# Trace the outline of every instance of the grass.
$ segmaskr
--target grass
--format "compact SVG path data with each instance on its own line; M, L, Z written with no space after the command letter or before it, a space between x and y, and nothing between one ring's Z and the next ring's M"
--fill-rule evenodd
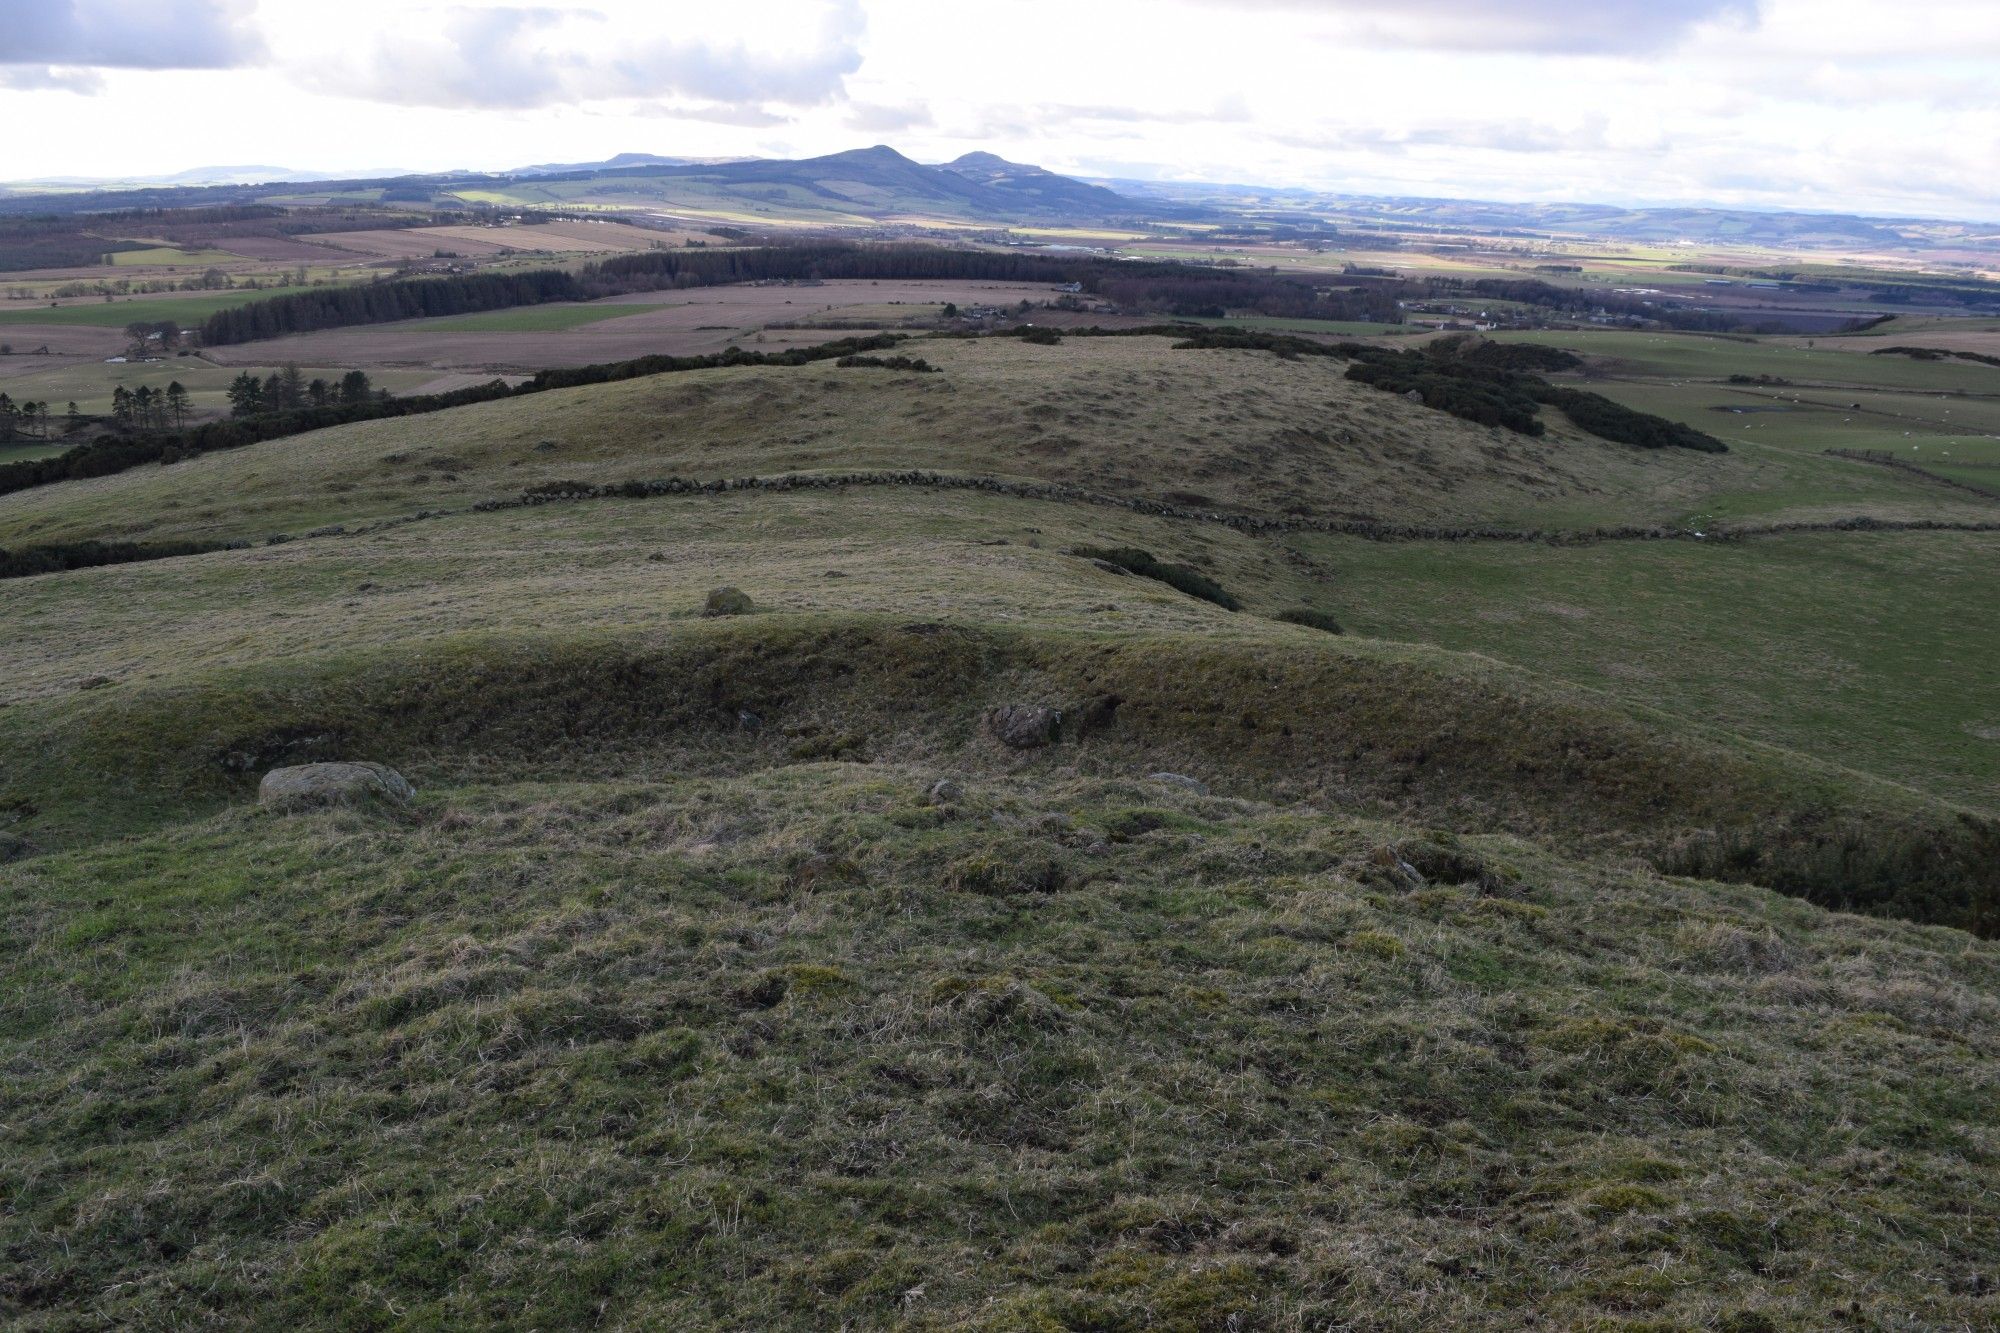
M1840 339L1816 339L1814 348L1799 346L1795 338L1763 338L1679 333L1577 330L1573 331L1498 332L1490 336L1499 341L1541 342L1611 359L1613 373L1657 378L1726 380L1730 374L1773 375L1802 384L1832 384L1895 389L1942 390L1987 386L2000 378L1990 367L1917 361L1899 357L1873 357L1842 349Z
M1392 335L1409 331L1403 326L1367 322L1252 316L1239 316L1223 318L1176 316L1175 322L1195 323L1213 327L1253 328L1272 331L1370 336Z
M1978 1327L1988 1316L2000 1099L2000 946L1960 930L1844 914L1844 905L2000 931L1990 602L1991 534L1890 532L1571 546L1258 535L1215 523L987 491L798 488L471 508L540 484L898 467L1045 479L1199 508L1490 522L1705 522L1724 504L1746 514L1992 515L1991 503L1894 470L1832 458L1803 414L1721 456L1660 458L1554 427L1542 441L1508 439L1341 380L1341 365L1079 338L925 344L937 376L746 368L647 379L330 431L0 498L0 543L295 537L239 550L8 580L0 667L0 1309L11 1326L867 1328L1302 1333L1305 1329ZM420 788L415 808L269 816L253 803L264 770L329 757L392 763ZM1054 745L1005 750L982 719L1007 702L1060 709ZM1237 612L1078 557L1077 549L1146 551L1184 587L1227 589ZM704 618L708 593L740 588L756 614ZM1676 385L1628 377L1606 391L1668 400ZM1785 889L1666 877L1662 866Z
M397 326L399 330L445 333L476 332L542 332L567 330L605 321L647 313L651 307L645 305L588 303L584 304L553 304L416 321Z
M1678 522L1728 501L1755 517L1990 516L1992 505L1902 474L1800 452L1695 456L1608 444L1556 422L1549 436L1533 440L1484 429L1344 380L1340 361L1282 362L1259 352L1171 351L1163 339L1101 338L1036 348L1011 340L925 342L919 350L945 374L871 377L828 367L711 370L542 395L455 412L447 438L430 418L371 423L63 488L0 498L0 543L108 537L249 537L515 494L534 483L909 467L1033 478L1207 508L1420 522L1474 522L1556 527Z
M1789 537L1735 545L1649 544L1601 548L1435 544L1396 546L1318 538L1289 539L1342 572L1339 602L1349 630L1480 651L1541 672L1990 808L2000 790L2000 711L1983 691L1964 688L2000 650L2000 626L1968 610L1978 604L2000 548L2000 534L1902 534L1857 540L1844 535Z
M161 246L148 249L112 252L111 263L116 266L208 265L240 261L243 257L227 250L213 249L190 250L172 246Z
M46 442L37 440L21 441L0 444L0 465L55 456L65 452L68 447L59 437Z
M1376 853L1423 856L1421 835L1306 809L1199 796L1135 779L977 779L948 807L925 803L933 769L813 763L742 778L431 788L412 819L231 813L119 846L34 862L0 897L10 931L29 942L4 958L8 1300L15 1328L64 1328L74 1310L111 1323L280 1323L297 1328L535 1326L995 1329L1513 1328L1527 1309L1554 1326L1975 1325L1987 1302L1972 1274L2000 1241L1990 1208L2000 951L1951 932L1827 915L1775 896L1604 869L1496 838L1461 843L1447 863L1495 866L1511 888L1391 885ZM1013 880L966 870L992 863L1043 867Z
M232 291L191 293L181 296L122 297L111 301L95 301L56 306L9 303L0 307L0 326L11 324L102 327L120 329L133 322L156 322L172 319L180 320L183 327L196 327L212 313L271 296L271 291L241 289Z

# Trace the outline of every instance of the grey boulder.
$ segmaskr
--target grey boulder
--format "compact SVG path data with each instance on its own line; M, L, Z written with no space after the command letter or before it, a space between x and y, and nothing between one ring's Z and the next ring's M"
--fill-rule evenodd
M398 772L384 765L367 762L325 762L273 769L264 776L259 787L259 804L278 811L297 810L330 805L380 803L404 805L414 798L414 789Z
M1061 722L1061 711L1047 706L1012 704L992 708L985 716L985 723L990 733L1005 745L1017 749L1032 749L1049 745L1057 738Z

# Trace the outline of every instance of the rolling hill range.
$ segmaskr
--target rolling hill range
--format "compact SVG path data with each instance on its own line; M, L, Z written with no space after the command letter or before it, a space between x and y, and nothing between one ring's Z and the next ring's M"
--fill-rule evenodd
M576 201L615 202L628 205L642 201L709 214L733 211L746 219L820 221L948 219L988 222L1104 221L1162 212L1159 205L1142 205L1105 188L1081 183L1037 167L1011 163L989 153L972 153L940 166L921 164L884 145L804 159L640 165L543 174L498 188L506 200L525 204ZM482 185L478 198L495 192L493 185Z
M934 370L823 362L684 370L313 432L0 497L0 549L105 541L209 543L198 553L7 580L0 685L0 1009L0 1312L21 1329L144 1324L1077 1330L1520 1328L1978 1327L1992 1316L2000 1130L2000 718L1988 710L2000 631L1982 614L2000 506L1927 477L1752 434L1723 454L1612 443L1550 411L1541 437L1489 429L1348 379L1340 358L1075 335L907 342ZM393 765L417 794L290 813L257 800L267 770L335 759ZM817 169L879 206L931 179L867 154ZM940 199L1051 188L1006 162L959 162Z
M886 145L810 158L715 160L626 153L596 164L549 164L501 174L456 172L312 181L287 172L260 183L185 185L165 181L117 189L78 189L51 193L28 186L0 192L0 213L73 213L136 208L205 207L310 198L411 204L532 206L586 203L622 208L668 207L757 221L812 221L824 223L929 219L992 223L1102 222L1139 216L1176 217L1184 211L1170 204L1134 202L1110 190L978 151L941 165L920 164Z

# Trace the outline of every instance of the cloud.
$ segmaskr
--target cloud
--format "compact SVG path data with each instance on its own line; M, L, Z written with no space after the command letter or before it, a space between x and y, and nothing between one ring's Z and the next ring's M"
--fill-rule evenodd
M655 103L638 108L638 114L651 118L693 121L739 127L764 128L791 123L794 118L754 105L691 105Z
M55 68L224 69L257 63L264 55L264 42L248 20L249 5L242 0L0 0L0 65L43 67L39 83L10 82L8 86L77 87L76 75L58 73Z
M711 104L703 118L720 119L719 107L812 106L842 97L847 76L859 68L865 19L858 0L833 0L818 6L819 23L804 32L805 45L794 49L646 33L593 11L542 7L452 8L434 39L402 33L379 43L364 64L333 69L308 65L300 76L324 91L400 105L457 108L526 109L607 100L689 97ZM753 109L732 123L769 124L783 118Z
M1343 39L1369 45L1455 51L1587 55L1648 53L1674 46L1702 25L1752 26L1758 21L1761 0L1462 0L1198 0L1213 6L1243 9L1280 9L1345 20L1334 31Z
M0 66L0 88L16 91L63 91L92 96L104 89L103 77L94 70L23 65L19 66Z
M935 121L927 102L918 101L900 106L853 102L844 121L845 127L868 134L890 134L933 127Z

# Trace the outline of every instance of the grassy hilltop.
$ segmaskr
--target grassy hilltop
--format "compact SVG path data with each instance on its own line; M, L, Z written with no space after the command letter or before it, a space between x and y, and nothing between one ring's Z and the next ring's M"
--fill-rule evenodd
M1341 361L1080 337L925 342L936 375L823 365L696 370L334 429L0 497L0 549L83 541L243 543L237 549L10 580L0 658L0 1048L9 1087L0 1121L0 1308L16 1326L636 1327L1119 1330L1514 1327L1786 1329L1976 1327L1996 1315L1995 1151L2000 1142L2000 722L1991 681L2000 632L1981 611L2000 503L1774 431L1715 454L1617 445L1549 413L1544 437L1484 428L1344 379ZM253 797L265 769L330 757L391 763L420 789L412 808L269 814ZM1708 429L1712 393L1593 362L1593 389ZM1063 710L1053 745L1009 750L983 717L1016 702ZM1910 369L1841 353L1900 394ZM749 614L701 615L722 586L748 594ZM640 483L759 480L705 491Z

